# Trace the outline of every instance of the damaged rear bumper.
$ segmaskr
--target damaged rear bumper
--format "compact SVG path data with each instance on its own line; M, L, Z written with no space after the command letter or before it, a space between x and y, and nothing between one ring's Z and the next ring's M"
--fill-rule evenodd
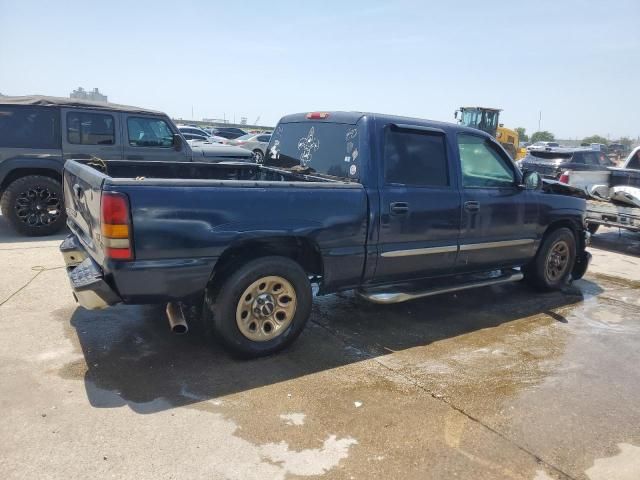
M67 272L75 300L83 307L90 310L101 309L121 302L122 300L118 295L108 284L104 279L103 273L100 267L86 252L80 243L74 235L70 235L65 239L60 247L67 268Z

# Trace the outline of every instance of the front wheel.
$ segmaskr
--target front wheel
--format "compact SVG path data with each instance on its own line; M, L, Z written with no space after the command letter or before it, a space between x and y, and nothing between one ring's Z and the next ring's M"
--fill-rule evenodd
M547 291L561 289L567 282L571 274L574 267L576 256L576 243L574 234L569 228L558 228L547 235L544 239L534 259L526 266L523 269L525 280L534 287L540 290Z
M228 350L240 356L250 358L272 354L290 345L303 330L310 314L312 299L311 287L307 275L300 265L288 258L271 256L250 261L239 268L223 282L218 292L214 304L210 305L214 331L217 337Z

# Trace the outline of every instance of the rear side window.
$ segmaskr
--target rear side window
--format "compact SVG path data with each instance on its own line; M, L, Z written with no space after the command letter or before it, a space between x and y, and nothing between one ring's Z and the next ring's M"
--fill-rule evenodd
M260 135L262 136L258 136L257 140L260 142L269 142L270 138L270 135Z
M449 178L444 135L437 133L402 130L392 127L387 127L385 135L384 153L385 175L386 184L396 184L422 186L449 186Z
M137 147L162 147L166 148L173 146L173 133L165 121L158 118L136 117L129 117L127 120L127 125L129 145Z
M56 149L60 148L60 116L59 109L43 107L11 106L0 105L0 147L15 148Z
M94 145L115 145L115 134L114 119L113 115L79 112L69 112L66 117L67 123L67 141L71 144Z

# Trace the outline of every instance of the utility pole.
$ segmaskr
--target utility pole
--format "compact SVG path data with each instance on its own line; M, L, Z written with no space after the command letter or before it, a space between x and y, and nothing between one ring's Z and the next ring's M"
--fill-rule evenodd
M539 131L541 131L541 123L542 113L540 109L539 113L538 130Z
M191 119L194 120L194 113L193 104L191 107Z

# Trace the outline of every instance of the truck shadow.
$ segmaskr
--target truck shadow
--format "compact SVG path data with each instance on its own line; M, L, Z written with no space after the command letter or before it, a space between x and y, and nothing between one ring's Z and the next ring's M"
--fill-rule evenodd
M76 331L87 368L84 378L87 395L92 406L100 408L127 406L139 413L151 413L210 400L260 387L271 385L398 351L425 345L537 315L546 315L548 324L568 321L558 310L581 303L585 296L596 295L602 291L596 284L583 280L560 292L535 295L523 284L491 287L388 306L366 304L350 293L317 298L309 324L299 339L287 350L271 357L248 361L240 361L232 358L219 346L206 340L203 336L190 333L180 337L170 334L163 308L152 306L121 306L101 311L87 311L77 307L70 322ZM495 335L506 335L504 329Z

